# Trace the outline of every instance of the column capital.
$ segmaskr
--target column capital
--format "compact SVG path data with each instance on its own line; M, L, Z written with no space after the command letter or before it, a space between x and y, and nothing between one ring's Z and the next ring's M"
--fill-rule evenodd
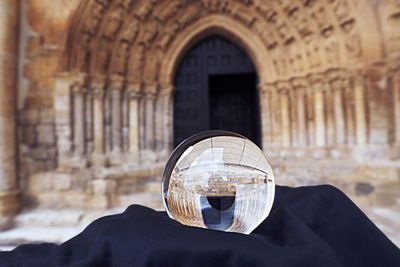
M87 75L82 73L78 73L78 74L73 75L72 79L70 83L71 85L71 89L73 93L84 93L85 89L85 86L88 80L87 77Z
M75 83L71 85L71 90L73 94L83 94L85 91L84 85L79 83Z
M171 84L159 84L158 93L161 97L168 97L172 94L174 90L174 86Z
M303 90L308 87L309 84L307 78L305 77L295 77L290 80L290 83L295 90Z
M90 79L90 90L94 97L99 98L103 97L105 90L106 81L105 77L101 76L92 76Z
M329 81L336 79L343 75L343 70L339 68L331 68L322 73L322 75Z
M143 95L145 99L150 100L155 100L156 98L156 94L151 92L143 92L142 95Z
M274 93L277 89L275 84L273 83L262 83L258 85L258 89L262 95L263 94Z
M366 71L364 70L359 70L352 72L352 74L350 80L354 86L363 86L365 85L365 81Z
M291 88L291 84L287 81L278 81L274 84L276 84L277 91L281 94L285 94L289 93L289 92Z
M308 76L309 84L310 82L310 88L311 86L314 92L320 91L323 91L327 89L326 87L325 80L323 75L319 73L315 73Z
M149 94L156 95L159 89L159 87L158 83L146 83L143 88L143 91L147 94Z
M115 91L115 90L122 91L123 87L124 89L125 82L125 78L123 76L117 75L112 75L108 80L108 88L109 86L110 90Z

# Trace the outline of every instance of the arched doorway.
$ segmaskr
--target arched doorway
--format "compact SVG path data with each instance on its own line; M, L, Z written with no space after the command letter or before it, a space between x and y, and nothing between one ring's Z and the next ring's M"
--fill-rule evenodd
M261 146L261 131L259 109L259 99L257 89L257 74L253 63L244 51L234 43L223 37L216 35L212 35L201 40L188 50L179 65L174 80L175 89L174 96L174 147L185 139L198 132L211 129L230 130L244 135Z

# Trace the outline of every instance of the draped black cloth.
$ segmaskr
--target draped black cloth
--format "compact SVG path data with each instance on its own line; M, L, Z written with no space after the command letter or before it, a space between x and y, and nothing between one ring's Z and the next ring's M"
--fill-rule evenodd
M93 222L81 233L61 245L49 244L22 245L10 252L0 252L0 266L127 266L142 267L147 266L178 267L182 266L199 267L227 266L231 267L276 266L400 266L400 250L339 190L331 186L314 186L295 188L277 186L274 206L268 218L255 230L249 235L209 230L185 226L171 219L163 212L159 212L134 204L121 214L103 217Z

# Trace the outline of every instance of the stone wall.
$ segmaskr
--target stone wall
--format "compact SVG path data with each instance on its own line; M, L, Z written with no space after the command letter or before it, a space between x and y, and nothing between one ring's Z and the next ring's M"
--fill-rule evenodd
M17 59L18 23L18 4L12 0L5 0L0 5L0 229L9 226L10 218L17 210L19 205L17 199L18 193L18 188L16 176L16 138L15 129L16 125L15 120L15 107L17 82L16 78L17 70Z
M396 1L339 0L329 1L224 1L164 1L94 0L82 1L22 0L21 4L18 103L18 171L24 206L103 208L123 204L131 193L149 189L146 181L159 181L162 167L171 149L172 137L173 77L177 64L189 47L208 34L220 34L240 45L254 61L260 80L259 86L264 150L273 164L278 183L294 185L333 183L361 203L392 203L396 197L384 198L382 193L399 185L400 104L399 55L399 19L400 7Z

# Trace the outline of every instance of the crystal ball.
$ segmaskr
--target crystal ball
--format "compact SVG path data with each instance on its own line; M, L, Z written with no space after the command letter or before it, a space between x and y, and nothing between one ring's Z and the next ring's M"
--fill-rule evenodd
M274 176L270 165L261 149L251 141L245 137L236 133L225 131L207 131L195 135L182 142L172 153L164 169L162 185L162 192L165 209L170 217L185 225L217 230L249 234L267 217L273 204L275 187Z

